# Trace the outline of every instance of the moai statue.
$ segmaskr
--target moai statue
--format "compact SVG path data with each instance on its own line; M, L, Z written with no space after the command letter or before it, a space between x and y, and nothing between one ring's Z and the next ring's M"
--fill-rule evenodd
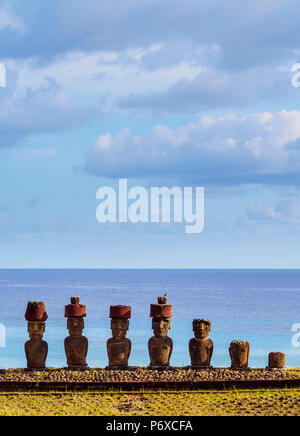
M211 324L210 320L206 319L193 319L193 327L195 338L192 338L189 342L189 351L191 359L191 363L192 367L210 367L210 364L213 352L213 341L208 338L211 328Z
M281 369L285 367L285 354L280 352L271 352L268 357L268 369Z
M234 369L244 369L248 368L248 362L250 349L250 345L247 341L235 340L236 341L232 341L230 345L229 352L231 360L231 368Z
M128 367L128 362L131 351L131 342L126 336L127 332L129 328L129 320L131 317L131 306L116 305L110 307L111 328L112 332L112 338L108 339L107 344L107 350L110 368L124 368Z
M30 340L25 343L25 352L27 360L27 365L28 369L44 369L48 352L48 346L47 342L43 340L43 335L45 331L45 322L48 317L46 312L44 302L28 302L27 309L25 314L25 318L28 324L28 331Z
M148 343L148 347L150 359L150 367L169 367L173 348L173 343L172 339L167 336L170 328L171 323L172 311L172 305L167 305L167 294L163 297L158 297L158 304L151 304L150 309L150 317L152 317L152 328L154 332L154 336L150 339Z
M80 298L78 297L71 297L70 300L71 304L65 306L65 317L69 319L67 319L67 326L70 335L66 337L64 342L66 357L67 355L67 363L69 368L87 368L86 358L88 350L88 339L82 335L84 327L84 317L86 317L86 305L79 304Z

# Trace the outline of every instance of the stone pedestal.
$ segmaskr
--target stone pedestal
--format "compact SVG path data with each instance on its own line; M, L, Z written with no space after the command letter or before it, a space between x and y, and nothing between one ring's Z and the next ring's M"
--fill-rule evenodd
M189 350L191 361L191 366L195 368L209 368L212 366L210 364L213 352L213 341L208 338L211 328L211 322L206 319L194 319L193 323L193 327L195 338L192 338L189 343Z
M128 361L130 356L131 350L131 342L126 336L127 332L129 328L129 320L131 317L131 306L116 305L110 307L111 328L112 332L112 336L107 342L107 351L109 362L109 369L123 369L128 367Z
M150 368L162 368L170 366L170 360L173 349L173 340L167 336L171 325L172 309L172 305L167 305L167 294L164 295L166 296L158 298L158 304L151 304L150 309L150 317L152 317L152 328L154 332L154 336L148 341L148 347L150 359Z
M236 340L232 342L231 342L229 350L229 352L231 360L231 368L234 369L247 369L248 367L248 363L250 348L250 344L246 341Z
M43 302L28 302L27 309L25 314L25 318L27 321L28 331L30 340L25 343L25 351L27 362L27 369L44 369L46 365L46 361L48 352L48 346L47 342L43 340L43 335L45 331L45 322L48 317L46 311L45 306Z
M72 369L73 368L86 368L87 364L86 359L88 351L88 339L82 335L84 328L84 317L86 317L86 306L78 303L80 301L79 297L70 297L71 304L65 306L65 316L67 319L67 327L69 331L69 336L65 338L64 344L68 367Z
M286 357L284 353L278 352L271 352L268 357L268 369L282 369L285 367Z

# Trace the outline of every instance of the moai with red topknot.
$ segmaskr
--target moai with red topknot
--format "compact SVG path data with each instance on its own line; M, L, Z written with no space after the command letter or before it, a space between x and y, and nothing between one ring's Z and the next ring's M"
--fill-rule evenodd
M47 342L43 340L43 335L45 331L45 322L48 318L45 307L43 302L32 301L28 303L26 311L25 316L27 323L30 340L25 343L25 351L27 362L27 369L41 369L45 368L46 361L48 352L48 346Z
M69 336L65 338L64 344L68 367L71 368L86 368L87 364L86 359L88 351L88 339L82 335L84 328L84 317L86 317L86 305L79 304L80 298L78 297L71 297L70 300L71 304L65 306L65 317L69 319L67 319L67 327L69 331Z
M163 297L158 297L158 304L150 304L150 317L152 317L152 328L154 332L154 336L149 339L148 346L150 361L150 367L155 368L166 367L170 367L170 360L173 349L173 340L167 336L170 328L172 315L172 305L167 305L167 294Z
M129 328L129 320L131 317L131 307L122 305L116 305L110 307L111 328L112 332L112 338L108 339L107 344L107 351L109 362L109 368L124 368L128 367L128 361L130 356L131 350L131 342L126 336L127 332Z

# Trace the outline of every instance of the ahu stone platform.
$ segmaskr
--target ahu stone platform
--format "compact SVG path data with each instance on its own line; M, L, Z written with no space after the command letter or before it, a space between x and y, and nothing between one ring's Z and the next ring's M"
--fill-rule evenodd
M269 388L300 387L300 369L280 370L255 369L239 370L221 368L199 369L193 369L189 367L171 368L161 370L142 367L130 367L126 369L96 369L76 370L49 368L42 370L14 369L0 370L0 391L15 391L22 390L26 391L85 390L136 390L145 389L149 390L166 389L174 390L195 389L199 390L204 389L256 388Z

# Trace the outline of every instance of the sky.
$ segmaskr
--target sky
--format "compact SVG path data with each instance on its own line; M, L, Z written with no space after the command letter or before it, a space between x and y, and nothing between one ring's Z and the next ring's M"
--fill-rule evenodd
M300 4L298 0L254 0L250 2L213 0L113 0L53 0L47 3L36 0L0 0L0 62L6 69L6 86L0 88L0 268L298 268L300 263L300 87L292 86L297 82L293 66L300 62L299 22ZM185 234L184 223L99 223L95 217L99 201L95 196L100 187L117 187L120 178L127 178L129 187L142 186L150 192L151 187L205 187L204 230L197 234Z

